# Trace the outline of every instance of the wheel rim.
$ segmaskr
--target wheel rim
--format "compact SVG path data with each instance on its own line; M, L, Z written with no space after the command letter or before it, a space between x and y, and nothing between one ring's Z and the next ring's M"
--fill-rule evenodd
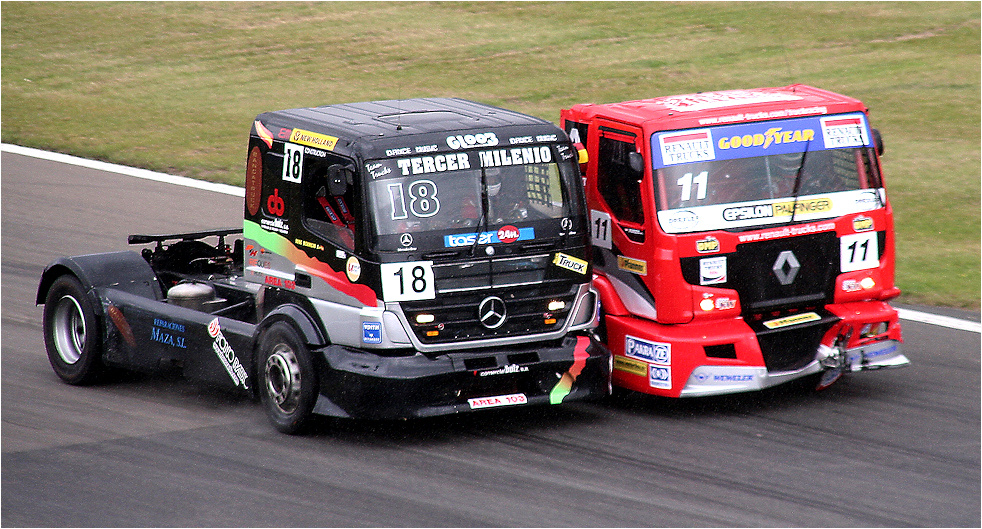
M81 305L74 297L66 295L59 300L55 312L52 331L56 348L61 359L67 364L74 364L79 361L83 352L86 338L86 325Z
M282 412L286 414L293 413L298 407L301 391L301 375L299 363L293 350L287 344L278 344L268 358L265 367L266 391L272 402Z

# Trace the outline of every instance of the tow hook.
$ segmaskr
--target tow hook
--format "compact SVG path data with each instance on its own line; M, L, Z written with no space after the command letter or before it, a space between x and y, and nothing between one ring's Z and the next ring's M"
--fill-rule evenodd
M846 347L853 332L851 326L846 326L844 330L838 334L831 347L827 349L827 356L820 360L820 364L826 369L823 374L815 390L824 390L830 386L835 382L845 373L851 371L846 352Z

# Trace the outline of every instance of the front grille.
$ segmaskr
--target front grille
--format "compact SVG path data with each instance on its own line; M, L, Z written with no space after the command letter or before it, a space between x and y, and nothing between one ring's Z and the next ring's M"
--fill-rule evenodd
M756 313L809 306L820 306L830 302L834 291L834 282L839 266L839 242L835 232L817 234L736 245L736 252L715 257L725 257L727 278L724 283L715 282L710 286L737 290L745 316ZM708 257L691 257L681 259L683 276L688 283L700 285L700 261Z
M402 303L402 308L417 338L424 344L432 344L546 333L563 327L575 301L579 284L557 273L556 268L550 264L550 254L497 257L434 264L433 269L437 299ZM478 312L479 305L490 296L499 297L504 303L507 317L499 327L489 328L481 323ZM556 301L564 302L564 308L549 310L549 304Z

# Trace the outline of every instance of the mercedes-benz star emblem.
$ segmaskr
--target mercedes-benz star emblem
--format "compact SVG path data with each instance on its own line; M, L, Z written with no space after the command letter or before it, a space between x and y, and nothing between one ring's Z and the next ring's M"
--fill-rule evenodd
M506 318L506 307L504 302L501 298L494 296L489 296L482 301L478 308L478 317L482 325L489 329L494 329L500 327L504 322Z
M772 268L772 269L781 285L790 285L794 280L800 268L800 264L791 250L781 251Z
M402 245L402 246L407 247L411 246L413 243L413 238L411 234L407 233L403 233L400 237L400 241Z

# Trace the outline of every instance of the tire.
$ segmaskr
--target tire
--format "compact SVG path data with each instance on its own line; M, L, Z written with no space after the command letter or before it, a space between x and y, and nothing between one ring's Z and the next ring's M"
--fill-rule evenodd
M310 352L304 341L292 325L285 322L278 322L273 324L263 332L259 340L258 371L260 398L267 415L275 428L279 431L288 434L302 433L309 425L313 409L319 393L319 382Z
M64 382L74 385L87 385L98 381L106 374L106 369L102 362L102 338L94 305L80 282L75 276L66 274L59 277L53 282L46 295L43 317L44 337L48 359L54 371Z

